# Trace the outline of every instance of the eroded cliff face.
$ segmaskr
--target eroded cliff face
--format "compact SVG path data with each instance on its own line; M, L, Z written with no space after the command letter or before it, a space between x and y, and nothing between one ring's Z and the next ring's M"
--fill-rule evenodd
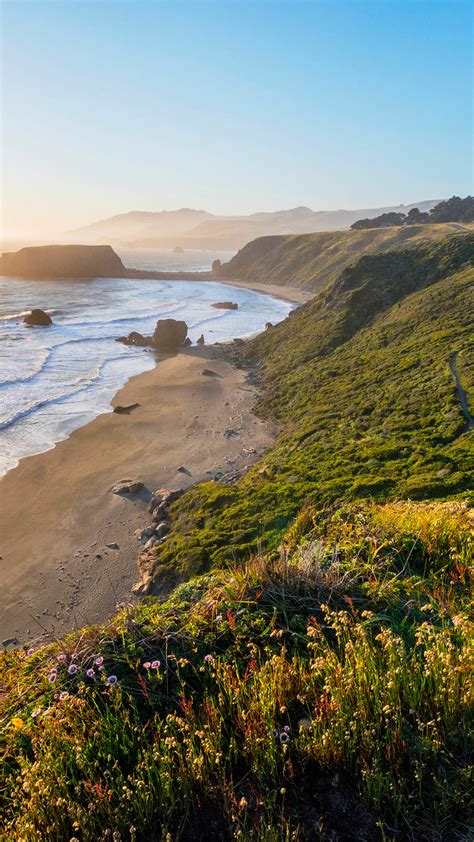
M125 269L121 260L111 247L107 245L48 245L23 248L16 252L4 253L0 259L0 275L13 275L29 278L59 277L64 278L91 277L119 277L124 275Z

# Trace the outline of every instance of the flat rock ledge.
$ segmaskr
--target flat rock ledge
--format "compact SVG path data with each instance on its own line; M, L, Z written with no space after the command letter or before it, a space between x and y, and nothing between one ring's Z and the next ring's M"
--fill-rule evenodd
M178 583L178 578L175 572L165 565L160 565L157 557L156 548L166 539L170 529L169 518L169 507L184 493L183 489L160 488L152 494L148 508L152 523L143 529L138 529L135 534L139 542L143 545L143 549L138 557L137 562L140 577L131 590L137 596L156 595L168 591Z

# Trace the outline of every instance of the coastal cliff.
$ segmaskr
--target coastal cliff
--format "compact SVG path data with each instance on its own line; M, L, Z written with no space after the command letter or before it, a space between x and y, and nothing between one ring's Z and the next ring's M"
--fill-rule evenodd
M121 260L111 247L107 245L48 245L23 248L16 252L3 253L0 259L0 275L16 275L27 278L61 277L66 278L91 277L119 277L124 275L125 269Z
M227 280L250 281L265 284L293 286L308 291L317 292L335 281L341 272L363 255L376 254L404 248L410 244L416 245L429 241L439 241L448 236L457 236L470 233L472 229L467 226L461 231L458 226L450 224L439 224L352 231L335 231L310 234L261 237L248 243L229 261L216 269L216 278Z

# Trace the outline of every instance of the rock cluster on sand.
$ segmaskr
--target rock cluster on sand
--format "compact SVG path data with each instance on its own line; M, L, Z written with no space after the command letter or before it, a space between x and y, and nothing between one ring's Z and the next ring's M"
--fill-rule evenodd
M49 326L53 324L51 317L44 311L40 309L33 309L30 314L26 315L23 320L26 325L31 326Z
M146 595L166 588L175 578L175 574L163 565L159 565L154 550L166 537L169 531L169 509L172 503L183 494L183 489L173 489L163 488L154 492L151 498L148 509L152 519L152 524L146 528L136 531L137 539L144 545L143 550L138 559L138 566L140 574L140 579L133 587L133 592L138 595Z
M223 301L221 302L217 302L210 305L214 308L221 309L226 309L237 310L238 308L238 304L233 302L227 301Z
M112 493L119 495L120 494L135 494L139 492L143 487L143 483L138 480L126 479L122 479L117 482L112 488Z
M154 333L152 337L146 337L135 331L131 332L128 336L122 336L117 339L120 343L142 347L152 347L161 352L166 353L176 353L180 347L188 347L191 343L187 336L188 328L186 322L173 319L158 320Z
M128 336L119 337L117 341L121 342L128 345L134 345L138 347L143 347L152 346L153 342L151 337L146 337L136 331L132 331Z

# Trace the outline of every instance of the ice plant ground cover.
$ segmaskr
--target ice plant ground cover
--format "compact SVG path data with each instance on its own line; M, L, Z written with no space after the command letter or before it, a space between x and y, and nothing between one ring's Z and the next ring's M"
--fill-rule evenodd
M466 839L469 817L470 681L469 566L472 561L472 522L470 510L463 503L403 503L380 505L351 505L323 510L308 509L278 557L255 556L248 564L198 577L180 587L165 603L151 602L123 612L108 626L91 628L33 652L2 655L4 839L12 840L145 840L213 838L254 840L327 839Z

